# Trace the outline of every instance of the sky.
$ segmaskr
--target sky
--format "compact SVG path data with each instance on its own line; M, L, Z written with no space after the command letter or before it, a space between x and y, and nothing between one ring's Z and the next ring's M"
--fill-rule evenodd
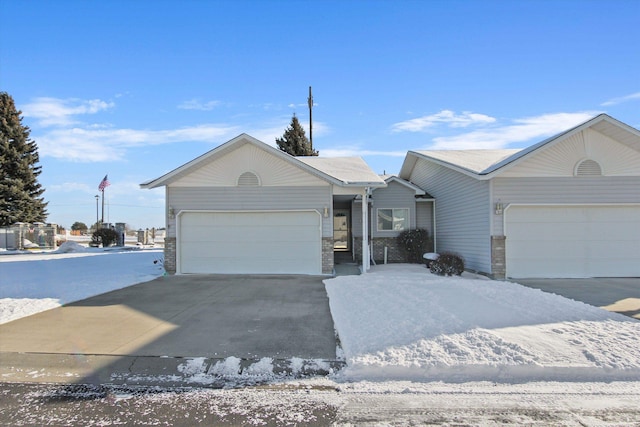
M640 0L400 1L247 1L163 0L151 1L71 1L1 0L0 5L0 90L11 94L39 150L44 199L49 202L47 221L67 227L78 221L91 225L95 222L98 185L107 173L111 185L105 191L105 222L124 222L135 228L164 227L164 189L142 190L139 184L161 176L244 132L273 146L296 115L309 134L308 90L313 87L313 144L322 156L361 156L376 173L398 173L408 149L523 148L575 126L602 112L640 129Z

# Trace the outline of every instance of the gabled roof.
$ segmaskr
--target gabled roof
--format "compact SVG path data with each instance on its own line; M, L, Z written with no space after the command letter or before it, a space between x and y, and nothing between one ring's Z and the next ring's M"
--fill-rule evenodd
M414 184L395 175L384 174L379 176L388 184L392 182L395 182L408 188L415 192L415 196L420 198L424 200L429 200L434 198L427 193L421 188Z
M490 179L513 167L534 153L549 148L571 136L586 129L591 128L640 152L640 131L605 114L601 114L573 128L524 149L486 150L439 150L429 151L423 150L409 151L402 166L400 174L401 177L408 177L419 158L433 162L481 180Z
M141 188L150 189L167 185L172 183L204 165L221 157L244 144L252 144L289 163L311 174L332 184L344 187L383 187L387 184L375 174L361 158L329 158L307 157L294 157L251 136L244 133L158 178L140 184Z

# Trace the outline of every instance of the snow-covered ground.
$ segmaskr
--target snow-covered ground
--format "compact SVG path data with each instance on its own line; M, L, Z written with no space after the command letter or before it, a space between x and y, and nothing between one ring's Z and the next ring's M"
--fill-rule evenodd
M396 380L497 381L506 382L540 380L640 380L640 321L555 295L507 282L489 280L480 276L444 277L433 275L421 265L391 264L372 267L370 274L358 276L344 276L325 280L332 314L341 343L340 356L346 360L347 367L336 376L346 380ZM0 322L5 322L91 296L150 280L163 274L161 250L130 248L87 248L74 243L66 243L56 252L0 255ZM267 375L273 368L262 363L253 370Z
M431 274L421 265L395 265L374 266L370 274L359 276L344 276L325 281L330 300L331 309L348 367L340 374L349 379L474 381L479 380L502 381L640 379L640 322L625 316L538 290L507 282L495 281L477 277L442 277Z
M135 247L117 248L89 248L74 242L66 242L58 250L49 252L32 252L15 253L8 251L0 252L0 324L88 297L150 280L164 274L162 249L149 250Z
M265 358L246 372L272 382L271 387L133 394L115 389L98 389L105 397L94 398L86 414L69 399L68 408L38 404L50 393L67 393L72 389L46 386L7 385L1 392L7 398L20 390L11 406L12 423L42 422L69 410L69 420L83 419L88 424L110 425L100 411L119 410L114 419L134 421L151 413L169 420L184 419L184 410L203 423L218 417L238 416L242 423L260 425L272 421L285 425L333 420L338 425L407 425L417 423L491 425L507 423L537 425L634 425L640 422L640 381L640 321L520 285L477 277L437 277L418 265L375 266L366 276L345 276L325 280L332 313L348 367L326 378L291 380L273 375L273 366ZM163 274L161 250L114 250L92 249L72 245L55 253L0 255L0 320L5 322L69 302L152 279ZM178 368L179 374L191 376L191 387L213 383L208 376L227 377L231 385L252 384L245 378L236 378L238 359L231 357L206 370L199 358L188 360ZM86 404L81 392L77 402Z

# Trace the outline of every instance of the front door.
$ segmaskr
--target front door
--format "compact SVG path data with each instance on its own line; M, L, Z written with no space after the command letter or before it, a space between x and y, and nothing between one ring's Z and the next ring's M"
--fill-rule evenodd
M334 229L333 233L334 241L334 251L349 251L350 249L350 211L347 209L334 209Z

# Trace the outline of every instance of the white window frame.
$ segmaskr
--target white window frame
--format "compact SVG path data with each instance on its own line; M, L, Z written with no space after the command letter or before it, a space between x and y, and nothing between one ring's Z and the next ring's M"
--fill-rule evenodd
M410 229L411 225L410 218L410 208L406 208L376 208L376 228L378 232L399 232L404 231ZM401 229L397 230L393 228L393 224L394 210L406 210L406 227ZM380 210L391 210L392 220L392 229L380 229L380 224L379 220Z

